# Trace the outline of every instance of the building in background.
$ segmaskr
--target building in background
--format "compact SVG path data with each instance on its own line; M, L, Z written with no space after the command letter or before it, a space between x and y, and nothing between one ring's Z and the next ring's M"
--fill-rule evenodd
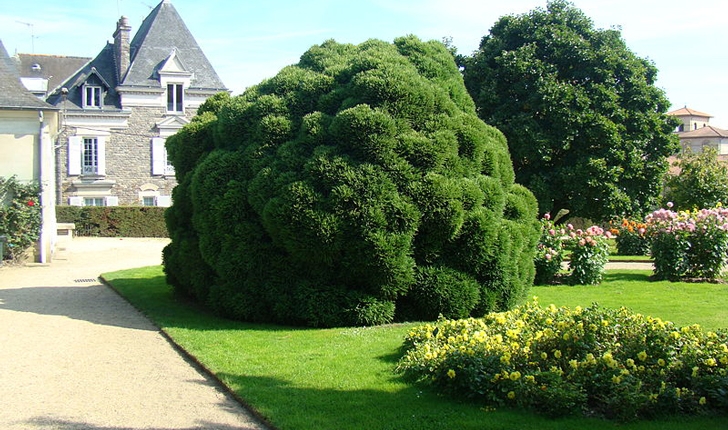
M207 98L219 92L227 90L170 1L163 0L147 16L132 39L132 30L127 18L122 16L117 23L112 42L107 43L99 54L50 91L46 101L58 109L62 118L60 134L57 145L56 195L58 204L85 206L145 205L152 206L170 206L172 190L176 185L173 167L168 163L164 140L187 124Z
M683 151L690 151L694 153L700 153L706 147L714 148L719 156L724 155L728 155L728 131L716 127L709 124L711 115L685 107L674 111L668 112L668 114L676 117L682 121L677 127L676 132L679 137Z

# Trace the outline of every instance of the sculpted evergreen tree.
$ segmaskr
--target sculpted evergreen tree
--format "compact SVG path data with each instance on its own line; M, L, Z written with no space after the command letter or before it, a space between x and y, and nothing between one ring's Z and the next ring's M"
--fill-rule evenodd
M405 36L391 44L374 39L357 46L328 41L305 52L298 63L236 97L221 94L204 103L194 121L166 142L179 180L167 218L172 241L163 254L169 284L228 316L245 320L317 326L368 325L408 319L435 319L440 314L458 318L511 307L523 297L534 276L533 259L538 232L536 200L530 192L514 182L514 173L503 134L479 120L450 52L440 43Z
M656 203L668 164L666 158L678 150L679 145L673 133L676 121L665 114L670 104L663 91L655 86L657 70L650 61L640 58L627 48L618 30L596 30L591 20L571 4L562 0L548 2L546 10L538 8L526 14L502 17L482 40L479 50L464 61L466 86L476 102L480 118L503 132L507 138L518 182L533 191L538 201L540 212L556 214L565 208L571 215L606 221L614 216L643 214Z

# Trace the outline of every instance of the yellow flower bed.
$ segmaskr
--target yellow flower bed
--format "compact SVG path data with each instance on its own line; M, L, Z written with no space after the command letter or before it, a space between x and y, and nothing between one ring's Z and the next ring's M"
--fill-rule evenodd
M482 319L442 320L414 328L405 339L406 352L398 366L399 371L416 380L432 383L455 395L463 395L483 400L490 406L515 405L530 408L554 417L577 412L622 420L650 417L670 411L677 413L715 412L728 414L728 338L727 334L704 331L698 325L679 328L666 321L633 313L624 308L616 310L593 306L583 309L540 307L535 297L532 302L508 312L490 314Z

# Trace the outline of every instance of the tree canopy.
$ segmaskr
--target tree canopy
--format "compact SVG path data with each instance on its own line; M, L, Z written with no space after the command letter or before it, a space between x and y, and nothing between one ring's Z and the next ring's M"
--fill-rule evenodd
M411 35L388 43L374 39L356 46L329 41L311 48L293 65L235 98L223 93L208 100L191 123L166 142L179 181L167 219L172 241L163 254L168 283L225 315L244 320L323 326L380 324L395 320L434 319L440 314L458 318L511 307L521 300L534 277L533 255L538 234L536 198L525 188L516 183L506 141L499 131L480 120L450 52L439 42L423 42Z
M690 210L698 208L712 208L719 204L728 204L728 166L719 160L717 152L714 148L706 147L699 153L688 152L680 155L674 165L679 168L679 172L667 175L664 203L673 202L675 210Z
M538 8L528 13L500 18L482 40L479 49L464 61L465 83L477 106L479 117L502 131L507 138L518 183L525 185L536 195L540 212L556 214L564 208L571 214L601 221L616 216L641 214L649 210L659 196L668 164L666 158L678 150L679 145L672 132L676 124L666 113L670 105L663 90L655 86L657 70L653 63L636 55L628 49L618 29L598 30L586 15L566 0L548 2L546 9Z

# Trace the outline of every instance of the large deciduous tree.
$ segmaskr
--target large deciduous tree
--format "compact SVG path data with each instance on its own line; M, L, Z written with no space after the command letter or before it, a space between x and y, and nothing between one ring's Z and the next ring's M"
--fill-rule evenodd
M518 182L531 190L538 200L540 212L556 214L563 209L570 211L570 215L602 220L621 215L637 215L649 210L659 196L667 166L667 157L675 153L679 146L672 132L676 124L666 113L670 104L662 90L655 86L657 70L653 63L636 55L626 47L619 31L596 29L592 21L581 11L565 0L555 0L526 14L501 17L482 40L479 49L464 61L466 86L474 99L481 119L503 131L507 138Z
M372 40L357 46L328 41L305 52L298 64L284 68L278 75L233 98L224 93L207 101L190 124L166 142L179 181L167 219L172 241L163 254L169 284L228 316L245 320L321 326L376 324L397 320L437 318L439 314L458 318L511 307L523 297L534 276L533 258L538 234L536 201L532 193L516 183L506 141L500 132L479 119L450 53L442 44L405 36L392 43Z

